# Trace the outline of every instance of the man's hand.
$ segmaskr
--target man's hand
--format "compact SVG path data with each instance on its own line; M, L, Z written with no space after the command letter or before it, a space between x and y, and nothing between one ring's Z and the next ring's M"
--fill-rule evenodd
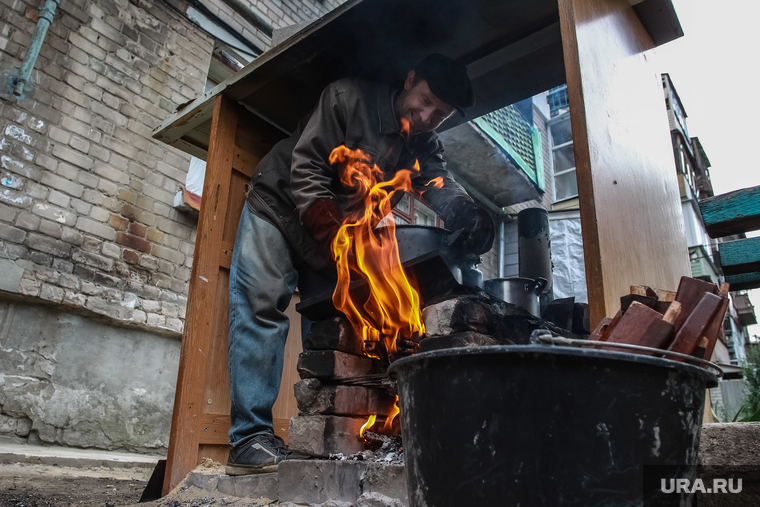
M302 216L302 223L307 233L316 240L328 260L333 260L332 247L332 243L338 232L342 223L343 218L342 213L336 201L328 198L322 198L313 203Z
M458 199L456 203L450 207L449 218L444 220L446 227L453 232L463 230L452 246L460 249L468 253L483 254L491 249L495 236L495 223L489 212L468 199Z

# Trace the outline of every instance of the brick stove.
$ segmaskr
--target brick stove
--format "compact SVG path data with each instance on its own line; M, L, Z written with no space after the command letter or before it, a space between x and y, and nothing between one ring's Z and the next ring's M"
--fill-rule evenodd
M304 351L299 358L298 370L302 380L295 384L295 394L300 414L290 420L289 446L295 453L324 458L340 454L347 456L365 451L365 442L359 435L361 427L367 422L370 415L377 415L376 428L380 427L388 416L394 412L396 386L387 376L387 363L367 356L363 350L361 341L345 317L337 316L315 322L304 342ZM424 308L422 312L427 332L419 344L419 352L455 347L469 347L508 344L528 344L533 331L540 328L566 335L554 326L535 317L525 310L473 289L433 303Z

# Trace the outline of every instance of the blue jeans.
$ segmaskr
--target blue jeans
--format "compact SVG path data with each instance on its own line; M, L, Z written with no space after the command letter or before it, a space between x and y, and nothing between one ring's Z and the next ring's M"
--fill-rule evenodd
M299 276L294 264L295 257L290 245L276 227L255 215L244 205L238 229L232 257L229 285L229 342L228 359L230 378L231 412L230 444L261 431L272 431L272 407L278 395L283 367L284 350L289 328L289 319L285 314L297 285Z

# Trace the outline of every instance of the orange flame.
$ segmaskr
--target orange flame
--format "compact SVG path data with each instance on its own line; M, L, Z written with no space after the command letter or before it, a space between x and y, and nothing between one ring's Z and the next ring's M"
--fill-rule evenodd
M426 187L431 185L432 184L434 188L435 188L439 189L443 187L444 183L443 181L443 177L440 176L433 179L424 185L426 186Z
M332 244L332 253L337 266L338 281L332 299L336 308L346 315L356 333L365 342L365 351L367 342L382 342L389 355L396 355L396 342L398 338L411 338L416 333L423 336L425 329L421 316L419 294L411 284L401 266L395 234L395 223L390 219L385 227L375 227L383 218L391 213L391 198L396 191L412 191L411 177L415 172L408 170L399 170L391 180L383 182L383 172L377 165L371 164L369 155L359 150L351 150L341 145L331 153L329 160L331 164L340 163L340 180L345 187L351 189L347 214ZM368 296L362 301L353 301L349 291L352 275L367 282ZM415 170L419 172L419 164L415 162Z
M382 428L382 431L387 432L392 431L393 422L398 415L400 411L398 404L399 398L397 395L392 412L389 415L386 419L385 423Z
M361 427L359 435L361 437L363 437L365 430L366 429L371 428L374 424L376 420L377 416L375 415L371 415L366 423Z

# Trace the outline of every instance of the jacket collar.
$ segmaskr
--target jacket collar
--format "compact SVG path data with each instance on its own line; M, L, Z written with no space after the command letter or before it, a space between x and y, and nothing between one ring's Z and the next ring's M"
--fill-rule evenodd
M387 86L381 86L378 95L378 112L380 127L380 134L386 135L391 134L397 134L401 135L401 126L399 121L396 116L393 104L397 94L401 91L401 88L391 88ZM417 136L405 137L405 145L408 150L413 153L416 147Z
M378 113L380 125L380 133L384 135L401 132L401 127L394 110L393 103L396 96L400 89L392 89L387 86L381 86L378 92Z

